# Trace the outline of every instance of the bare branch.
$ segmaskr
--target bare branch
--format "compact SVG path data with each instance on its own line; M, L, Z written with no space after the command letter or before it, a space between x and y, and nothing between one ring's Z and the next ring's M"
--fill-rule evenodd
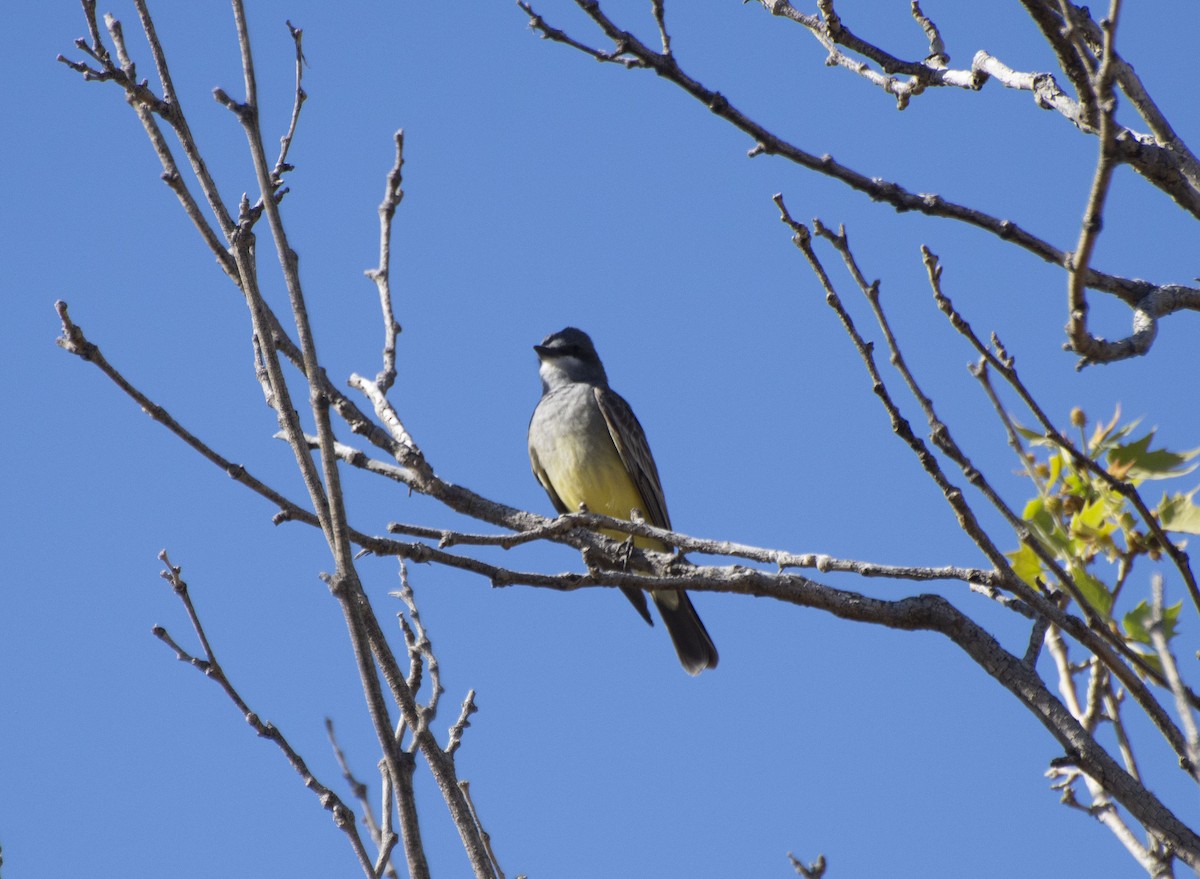
M473 818L480 837L483 841L490 863L498 879L505 879L504 874L500 867L499 863L491 844L490 836L483 827L478 813L470 796L470 783L464 780L458 783Z
M1197 727L1189 694L1182 681L1174 655L1171 651L1167 640L1163 582L1161 575L1155 574L1151 583L1151 618L1148 630L1152 644L1162 666L1165 678L1175 700L1177 712L1186 735L1188 757L1191 762L1190 773L1194 779L1200 781L1200 731Z
M795 554L780 550L756 547L734 542L703 539L639 522L633 522L593 513L579 512L545 520L545 525L513 534L473 534L401 523L388 523L389 532L437 540L440 548L462 545L492 545L508 549L518 545L546 539L562 539L565 534L575 529L586 529L593 532L614 531L657 539L685 552L697 552L709 555L737 557L772 565L780 571L793 568L853 573L865 577L920 581L956 580L968 583L975 590L1009 606L1012 602L995 592L1001 581L994 571L953 566L932 567L891 565L838 558L815 553Z
M819 854L814 862L806 865L789 852L788 857L791 864L796 873L804 879L822 879L826 870L827 864L824 854Z
M549 25L543 18L532 9L531 5L523 0L518 0L517 4L530 18L529 27L541 34L542 38L565 44L601 62L614 63L630 68L646 66L639 59L626 55L624 49L619 45L611 52L602 52L574 39L562 31Z
M451 727L446 749L448 754L453 755L461 745L464 732L469 725L469 717L478 711L474 701L476 694L474 690L470 690L463 702L459 717Z
M162 82L165 98L159 99L144 82L137 80L135 67L126 50L120 22L110 16L106 17L107 29L117 51L119 65L115 64L101 37L94 0L82 0L91 40L90 46L79 39L75 44L97 62L98 69L70 61L59 55L59 60L89 80L114 82L124 90L127 101L138 117L163 168L162 179L175 193L185 212L226 274L236 280L238 275L226 245L234 229L234 223L219 194L188 126L170 78L164 55L143 0L136 3ZM220 235L211 227L186 183L156 116L165 120L175 133L220 229Z
M307 97L302 85L303 70L306 63L302 48L302 30L293 26L289 20L287 25L295 47L295 85L293 107L288 129L281 138L279 155L272 169L270 176L273 185L276 189L282 185L284 173L293 169L287 162L287 157L297 129L301 109Z
M660 36L662 53L667 56L671 55L670 38L665 23L665 17L664 0L651 0L652 12L656 22Z
M394 134L395 150L395 162L386 179L385 195L378 209L380 224L380 253L378 267L366 271L367 277L374 281L378 290L384 327L384 345L381 369L374 382L384 396L396 379L396 341L401 328L394 316L390 284L392 223L396 210L403 198L402 177L404 138L404 130L399 130Z
M979 91L992 76L1008 88L1030 91L1039 107L1055 110L1085 134L1099 134L1099 102L1093 88L1093 74L1105 58L1111 58L1117 82L1150 129L1148 134L1115 125L1113 141L1117 157L1195 216L1200 217L1200 163L1171 127L1130 66L1117 55L1104 55L1102 26L1092 21L1086 7L1044 0L1021 0L1024 7L1056 54L1059 65L1076 92L1077 101L1066 94L1050 72L1017 72L984 50L975 52L969 71L948 69L949 58L939 31L914 1L911 13L929 38L930 55L919 61L903 60L856 35L834 10L831 0L818 3L822 17L798 12L788 0L758 0L770 12L804 26L829 52L825 64L849 69L896 98L899 109L904 109L910 99L931 87L948 86ZM906 82L897 78L896 73L910 77Z
M781 138L737 109L724 95L706 87L683 71L673 54L657 52L614 23L595 0L575 0L615 46L609 55L584 46L559 29L550 26L523 1L519 4L531 17L531 27L545 38L577 48L603 60L632 58L648 69L682 89L713 112L752 137L755 143L748 155L778 155L808 169L833 178L901 211L911 210L972 225L1069 271L1073 264L1071 255L1011 222L945 199L939 195L913 193L892 182L871 178L841 164L828 155L816 156ZM950 85L936 61L907 64L853 36L833 10L832 0L821 1L822 19L797 12L787 0L759 0L766 9L804 25L832 49L831 63L845 63L903 99L934 81ZM1116 342L1097 340L1088 353L1089 362L1108 362L1144 353L1154 340L1154 320L1179 309L1200 310L1200 288L1156 284L1100 272L1089 264L1077 270L1084 286L1114 295L1135 310L1132 335ZM1200 217L1200 187L1191 186L1168 151L1127 130L1121 129L1110 138L1120 160L1130 163L1155 185L1180 184L1167 192L1195 215ZM1048 74L1018 74L985 53L976 55L971 77L960 77L954 84L976 89L987 75L1000 75L1009 86L1030 89L1042 105L1057 108L1083 128L1091 125L1089 114L1065 96ZM847 46L880 64L884 71L904 71L915 77L914 82L904 87L849 60L833 49L834 43ZM917 7L913 12L918 22L927 21Z
M335 825L345 833L364 873L370 879L378 879L359 834L354 814L335 793L319 781L308 768L306 763L292 747L280 730L271 723L262 721L257 713L252 711L233 685L215 656L208 637L190 596L187 584L181 577L181 568L171 564L165 550L158 555L167 567L160 575L169 583L184 607L201 646L203 656L194 656L180 646L162 626L155 626L152 633L174 651L178 659L187 663L218 684L248 723L259 736L274 742L303 781L304 785L316 795L324 808L332 814Z
M1104 22L1105 39L1102 63L1094 78L1092 86L1099 112L1099 155L1077 245L1068 265L1068 292L1069 320L1067 328L1070 349L1081 356L1080 366L1109 359L1114 355L1113 349L1090 334L1087 328L1087 305L1083 276L1090 262L1101 229L1105 202L1115 166L1115 152L1113 148L1116 104L1113 92L1113 75L1114 39L1121 0L1112 0L1109 17ZM1154 334L1146 334L1144 350L1148 350Z
M325 721L326 733L343 776L356 800L360 803L364 822L379 853L373 868L376 876L399 877L390 860L391 853L400 838L390 828L391 798L385 798L383 811L384 824L380 825L377 821L369 800L369 787L355 776L344 753L335 736L333 721L326 716Z
M1080 451L1074 443L1057 428L1034 398L1017 373L1014 360L1001 350L994 351L983 343L970 326L956 311L941 287L941 270L936 257L928 248L923 247L922 251L936 303L957 331L966 338L984 360L1010 385L1041 427L1046 438L1068 453L1076 466L1091 473L1130 502L1149 531L1153 534L1181 575L1196 608L1200 611L1200 587L1191 568L1188 553L1170 539L1137 490L1131 483L1117 478ZM999 340L993 335L993 344L999 349Z

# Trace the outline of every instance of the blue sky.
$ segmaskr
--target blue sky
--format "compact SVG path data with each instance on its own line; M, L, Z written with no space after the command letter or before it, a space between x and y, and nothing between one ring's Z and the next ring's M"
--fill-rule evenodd
M374 286L361 274L377 261L377 213L397 127L406 129L405 199L396 218L392 290L402 333L394 403L440 475L508 505L552 512L528 467L524 432L539 392L533 343L570 323L592 333L614 385L636 409L655 451L675 526L696 535L895 564L984 564L908 450L892 436L859 361L770 202L781 191L795 217L846 225L865 273L877 278L908 357L961 443L1018 508L1028 494L989 407L965 369L972 354L933 308L918 250L925 243L943 258L945 289L980 333L998 332L1049 413L1141 416L1172 449L1200 446L1194 379L1196 316L1168 318L1149 358L1077 373L1061 348L1066 282L1060 272L977 231L894 211L776 159L747 159L748 140L653 74L604 65L533 36L515 5L271 2L249 4L269 149L286 127L293 83L287 18L304 29L307 92L284 209L328 373L376 372L382 340ZM317 534L303 525L272 526L271 510L146 418L97 371L55 347L57 298L126 376L219 451L297 499L304 491L252 374L247 312L167 190L139 125L114 86L86 82L53 60L86 31L78 4L57 0L9 10L12 84L3 100L0 367L8 378L6 576L0 632L0 845L12 876L355 875L347 844L274 747L256 738L220 692L149 635L155 623L193 645L183 611L158 573L161 548L181 565L219 656L254 710L280 727L327 785L339 784L321 721L332 716L358 775L373 780L374 749L340 615L318 575L332 564ZM721 653L720 669L689 680L660 628L648 629L615 593L501 589L456 572L415 566L411 579L443 668L443 730L471 687L479 704L458 760L508 876L790 876L785 853L828 856L832 875L1133 876L1142 874L1098 824L1059 805L1042 772L1059 749L1029 714L942 638L855 625L773 601L709 594L695 600ZM1008 217L1063 248L1074 246L1097 145L1023 94L990 83L982 92L932 91L897 113L892 100L846 71L823 67L823 50L799 27L735 2L668 6L676 55L690 73L796 144L866 172ZM253 185L241 132L210 90L241 91L231 13L216 3L158 4L157 22L187 114L230 205ZM1119 169L1095 264L1113 273L1183 284L1198 275L1190 219L1125 169ZM1174 1L1149 12L1129 3L1117 42L1186 141L1200 140L1184 66L1200 21L1193 5ZM1048 70L1054 60L1018 10L928 0L957 68L983 47L1018 70ZM389 521L478 529L427 500L352 472L345 478L355 526L381 534ZM849 24L910 58L926 51L904 3L843 1L838 8ZM422 816L435 875L467 875L468 865L427 773L419 773ZM1155 739L1136 725L1152 785L1188 821L1196 812ZM1028 631L952 583L935 587L1019 651ZM578 554L553 545L480 555L543 571L579 570ZM384 624L393 617L394 562L367 558L361 569ZM552 22L600 45L572 3L545 0L536 7ZM605 2L605 10L649 40L656 36L647 3ZM1128 332L1128 312L1094 297L1093 325L1110 338ZM107 6L123 21L143 77L153 73L130 3ZM823 579L884 598L925 591L900 582ZM833 273L861 328L870 318L842 272ZM261 247L266 294L282 306L283 287Z

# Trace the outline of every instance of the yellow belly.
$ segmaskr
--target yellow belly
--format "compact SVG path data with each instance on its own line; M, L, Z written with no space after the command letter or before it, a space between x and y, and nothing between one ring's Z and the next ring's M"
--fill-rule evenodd
M539 463L546 474L554 491L569 511L578 511L582 503L589 511L631 521L633 510L638 510L640 518L648 521L645 504L606 432L601 435L588 432L594 441L582 441L579 434L558 435L539 445L537 453ZM661 551L667 551L661 541L642 537L634 537L635 546ZM629 535L606 529L601 532L615 540L625 540Z

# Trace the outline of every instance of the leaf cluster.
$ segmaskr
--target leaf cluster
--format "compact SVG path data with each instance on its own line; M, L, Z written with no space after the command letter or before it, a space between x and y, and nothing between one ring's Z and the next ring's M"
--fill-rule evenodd
M1151 480L1178 479L1196 470L1200 448L1181 452L1152 447L1155 430L1138 433L1139 420L1121 424L1119 408L1108 422L1097 422L1088 430L1088 418L1079 408L1071 412L1071 423L1080 433L1078 448L1068 447L1057 438L1017 426L1018 433L1039 451L1025 452L1025 472L1037 487L1037 494L1025 504L1022 516L1034 540L1069 572L1089 607L1126 639L1149 646L1150 604L1144 598L1118 619L1113 609L1138 559L1159 560L1164 550L1159 533L1200 534L1200 508L1194 500L1200 487L1184 492L1165 492L1150 513L1155 523L1144 522L1129 500L1129 490ZM1035 588L1043 588L1049 572L1034 548L1028 542L1008 555L1018 575ZM1176 634L1181 603L1164 609L1163 628L1168 640Z

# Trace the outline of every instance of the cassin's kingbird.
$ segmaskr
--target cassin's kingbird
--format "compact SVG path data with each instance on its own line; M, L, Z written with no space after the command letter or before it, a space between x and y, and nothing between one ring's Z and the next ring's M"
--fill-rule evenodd
M532 469L559 513L577 512L583 504L590 512L631 520L635 509L650 524L667 529L671 527L657 469L643 431L628 403L609 387L606 372L588 335L572 326L546 337L535 349L539 359L543 393L530 422L528 440ZM662 590L651 592L683 666L691 676L718 665L718 652L685 591ZM633 588L622 589L644 619L653 626L643 591ZM640 536L633 538L636 546L664 552L670 550L661 541ZM628 537L620 532L606 530L605 534L619 541Z

